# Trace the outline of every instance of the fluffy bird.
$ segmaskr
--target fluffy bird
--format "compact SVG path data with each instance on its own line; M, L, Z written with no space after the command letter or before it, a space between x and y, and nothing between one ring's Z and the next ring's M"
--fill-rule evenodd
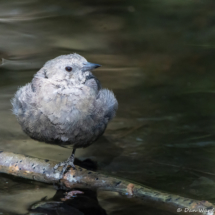
M49 61L35 74L32 81L18 90L12 100L13 112L16 116L19 123L25 133L33 139L44 142L64 146L73 146L72 155L65 161L58 164L54 167L55 171L58 167L63 166L62 172L64 172L69 165L75 168L74 163L74 157L76 148L87 147L97 140L104 132L108 123L114 116L118 107L118 103L112 91L106 89L102 89L100 81L90 72L101 65L90 63L83 57L77 54L69 54L60 56Z

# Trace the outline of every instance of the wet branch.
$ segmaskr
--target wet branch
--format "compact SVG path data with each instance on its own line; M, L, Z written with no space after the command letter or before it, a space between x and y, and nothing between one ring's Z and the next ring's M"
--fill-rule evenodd
M0 151L0 172L12 175L46 183L57 183L66 187L69 189L76 188L87 188L101 190L112 191L117 192L123 195L127 195L131 197L135 197L143 200L144 204L150 205L157 208L179 214L178 213L176 209L181 210L180 214L201 214L214 215L213 211L214 205L207 201L199 201L187 198L181 197L176 195L164 193L133 182L122 179L117 178L99 173L87 170L76 165L76 170L70 169L60 180L60 175L58 172L54 172L53 168L57 162L53 161L45 160L19 154L15 154L10 152L6 152ZM193 213L189 212L192 211Z

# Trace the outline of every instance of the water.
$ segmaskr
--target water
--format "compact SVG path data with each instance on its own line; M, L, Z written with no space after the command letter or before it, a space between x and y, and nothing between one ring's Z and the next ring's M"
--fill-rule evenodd
M80 159L91 158L98 161L99 169L107 174L111 174L135 181L160 190L196 199L204 199L214 202L215 178L215 135L214 131L215 125L215 81L214 46L215 39L214 23L215 17L213 9L215 5L213 1L171 1L167 0L161 1L152 0L140 1L106 1L100 2L95 0L87 1L44 1L34 0L12 1L0 0L0 56L1 60L0 79L0 149L25 154L37 157L61 161L67 158L71 152L68 149L36 142L25 135L12 114L10 100L18 87L30 82L34 74L46 61L59 55L77 52L87 58L91 62L98 63L103 66L94 72L101 82L103 86L113 90L119 102L119 109L116 117L109 125L104 138L88 148L77 150L77 155ZM22 214L27 213L29 206L46 196L50 199L55 193L53 186L17 179L2 174L0 181L0 212L4 214ZM97 196L100 204L107 213L112 215L143 214L167 213L142 205L139 201L125 198L111 192L99 192Z

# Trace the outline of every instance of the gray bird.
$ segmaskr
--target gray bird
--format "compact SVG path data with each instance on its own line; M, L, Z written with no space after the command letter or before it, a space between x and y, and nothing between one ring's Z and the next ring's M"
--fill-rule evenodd
M104 132L108 123L114 116L118 107L118 103L113 93L107 89L102 89L99 80L90 71L96 68L101 66L100 65L87 62L85 58L77 54L69 54L60 56L47 62L35 75L32 81L18 90L12 100L13 112L16 116L19 123L25 133L33 139L44 142L68 147L72 145L73 149L72 155L65 161L58 164L54 167L55 171L59 166L63 166L62 172L65 172L68 165L74 167L74 156L76 148L87 147L97 140Z

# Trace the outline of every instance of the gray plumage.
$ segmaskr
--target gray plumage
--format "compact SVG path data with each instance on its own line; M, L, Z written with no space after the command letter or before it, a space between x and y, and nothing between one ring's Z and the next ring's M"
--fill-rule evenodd
M118 106L117 100L112 92L106 89L102 89L99 81L91 72L91 70L101 65L88 63L85 58L77 54L70 54L68 55L63 55L49 61L36 73L31 83L29 83L18 90L12 100L13 112L16 116L24 132L32 138L36 140L54 144L73 146L74 148L85 147L93 143L97 138L103 134L109 121L114 117ZM66 71L72 69L72 71Z

